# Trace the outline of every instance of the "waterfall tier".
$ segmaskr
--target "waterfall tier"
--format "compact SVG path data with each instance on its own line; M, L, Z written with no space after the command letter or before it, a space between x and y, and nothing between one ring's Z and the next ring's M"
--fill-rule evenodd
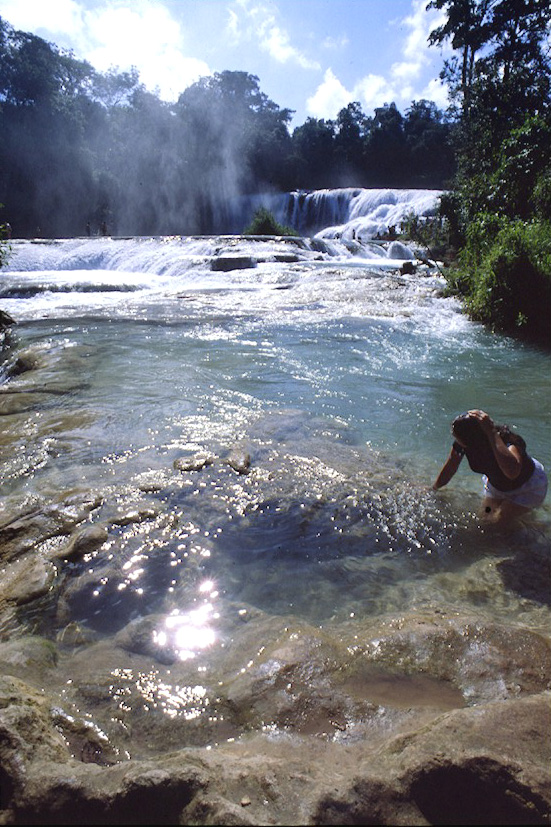
M388 231L389 227L399 227L408 214L414 213L422 220L435 215L441 190L340 188L311 191L297 191L281 194L263 194L242 198L230 215L218 216L218 222L227 221L231 226L230 232L242 232L258 207L266 207L280 223L293 227L301 235L320 235L326 238L353 238L358 236L364 240L373 238Z

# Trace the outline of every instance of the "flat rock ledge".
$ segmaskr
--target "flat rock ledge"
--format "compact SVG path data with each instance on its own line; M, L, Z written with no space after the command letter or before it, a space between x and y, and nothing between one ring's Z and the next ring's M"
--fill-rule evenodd
M88 751L75 749L79 737L82 745L86 733L68 730L54 715L47 693L10 676L0 678L0 824L81 824L296 825L366 824L377 825L510 824L548 824L551 805L551 764L549 750L551 709L549 693L447 712L415 731L388 740L375 748L367 741L345 748L334 743L321 742L314 761L310 747L298 737L291 741L258 734L210 751L187 748L144 761L129 760L103 765L94 762Z
M213 259L211 263L211 271L217 271L226 272L237 269L249 269L257 267L257 260L253 256L235 253L237 254L231 254L221 255Z

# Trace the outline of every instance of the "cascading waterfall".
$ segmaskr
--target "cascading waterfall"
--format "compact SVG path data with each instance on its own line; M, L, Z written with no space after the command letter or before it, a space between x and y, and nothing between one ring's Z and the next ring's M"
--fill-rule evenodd
M328 238L339 236L351 238L355 235L367 240L385 232L392 226L398 227L408 214L415 213L422 220L434 216L441 190L395 189L337 188L312 191L297 191L281 194L264 194L241 198L234 206L234 212L220 216L216 222L220 232L227 231L228 220L231 232L241 232L250 221L256 209L262 206L268 209L280 223L294 228L301 235L321 235Z

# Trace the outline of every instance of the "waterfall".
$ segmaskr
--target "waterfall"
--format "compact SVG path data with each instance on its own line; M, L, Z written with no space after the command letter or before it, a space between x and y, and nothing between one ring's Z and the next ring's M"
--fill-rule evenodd
M325 238L351 238L360 236L365 241L385 232L392 226L398 228L408 214L415 213L422 220L435 215L439 197L443 193L439 190L338 188L312 191L295 191L282 194L263 194L242 197L234 203L233 208L224 217L224 221L229 221L230 226L220 226L218 232L241 233L258 208L263 206L270 211L280 223L294 228L298 234L312 236L318 234Z

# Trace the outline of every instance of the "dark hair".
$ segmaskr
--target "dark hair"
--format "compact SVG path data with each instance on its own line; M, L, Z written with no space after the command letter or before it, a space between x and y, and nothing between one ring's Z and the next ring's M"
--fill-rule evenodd
M452 423L452 434L468 447L476 448L481 446L486 443L487 439L481 428L478 420L467 413L464 413L454 419Z
M468 447L474 448L479 447L487 442L487 438L482 429L479 420L467 413L464 413L454 419L452 423L452 434ZM508 425L500 425L496 424L495 427L497 432L506 444L516 446L524 452L526 451L526 444L523 438L519 435L513 432Z

